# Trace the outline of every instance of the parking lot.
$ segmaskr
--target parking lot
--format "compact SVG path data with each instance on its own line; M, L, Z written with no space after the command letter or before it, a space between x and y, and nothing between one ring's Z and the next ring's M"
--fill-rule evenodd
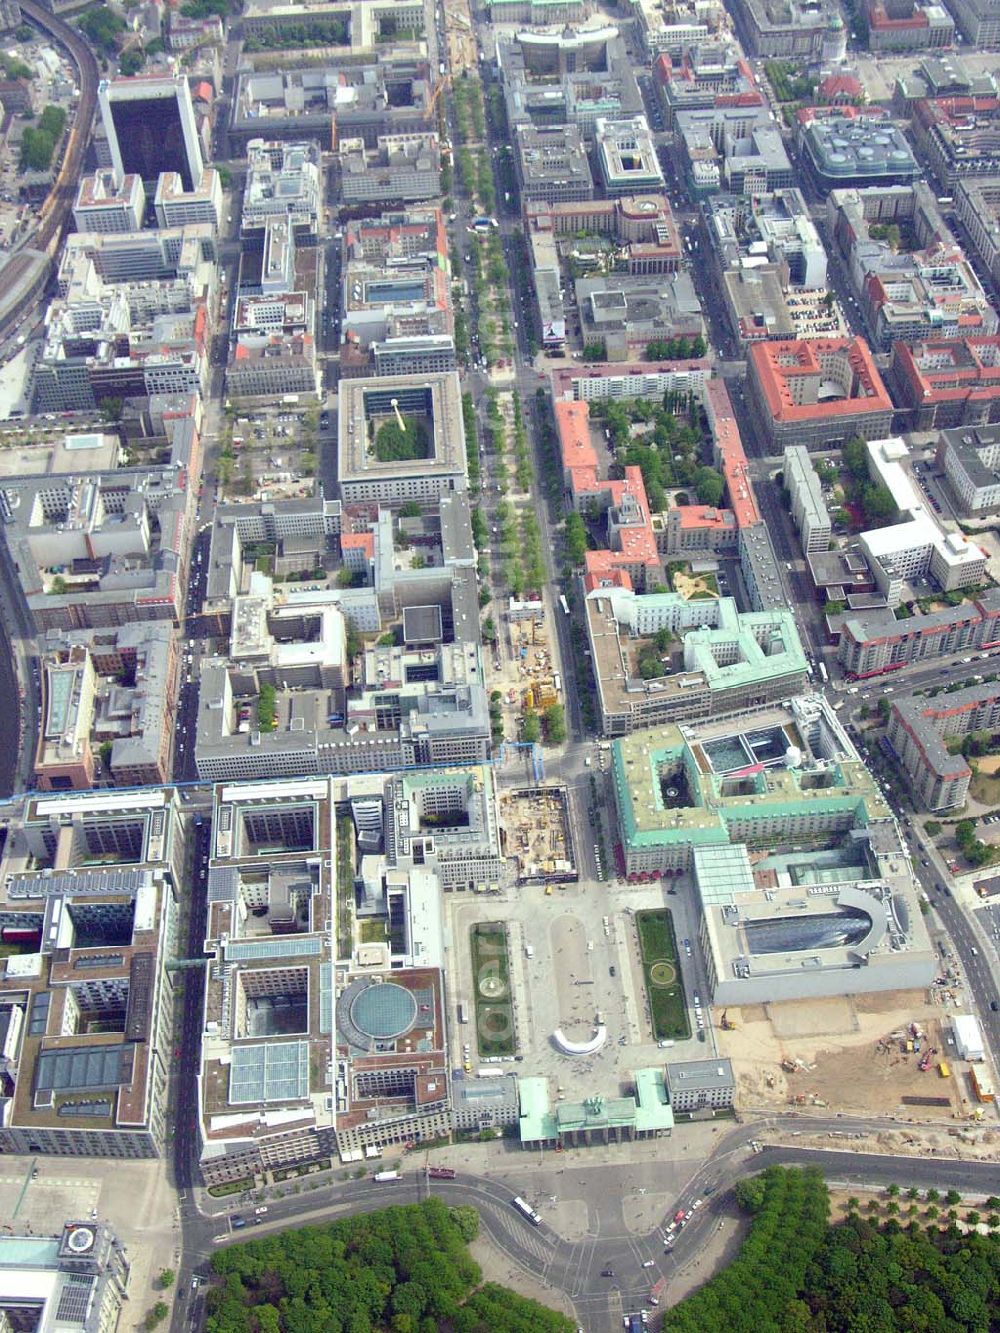
M156 1277L165 1268L177 1268L181 1249L175 1198L169 1184L165 1162L103 1160L92 1158L7 1156L0 1172L0 1214L5 1232L43 1236L58 1234L65 1222L92 1220L107 1223L125 1245L130 1266L129 1303L119 1325L122 1330L139 1329L147 1311L158 1300L170 1300L175 1290L164 1292L156 1286ZM176 1292L178 1300L186 1293Z
M310 497L316 493L320 437L329 424L329 417L314 403L295 403L249 415L241 414L223 432L218 470L223 496L226 501L295 499Z

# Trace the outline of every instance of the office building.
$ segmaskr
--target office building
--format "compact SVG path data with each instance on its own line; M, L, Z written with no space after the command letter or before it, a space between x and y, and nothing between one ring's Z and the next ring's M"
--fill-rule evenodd
M130 1267L123 1244L104 1222L69 1219L54 1236L40 1235L29 1226L21 1230L15 1222L0 1243L0 1321L6 1329L31 1328L40 1331L58 1328L59 1333L112 1333L119 1325L128 1295Z
M622 253L626 273L632 276L676 273L682 266L682 249L678 228L666 194L645 194L638 196L555 204L541 202L524 204L524 216L530 244L536 236L566 237L583 230L607 236L614 240Z
M246 37L271 42L292 36L306 48L346 46L353 53L373 50L396 39L403 42L403 34L413 34L412 40L422 38L424 30L424 9L416 0L329 0L309 0L305 3L291 3L287 0L249 0L243 17Z
M951 0L950 7L959 29L971 47L978 50L994 48L1000 45L1000 4L995 0Z
M700 918L698 928L714 1004L756 1003L821 995L840 995L928 985L936 972L935 956L917 903L917 887L891 811L823 696L805 696L757 712L747 719L668 726L613 742L613 779L626 872L631 881L686 870L693 874Z
M979 586L986 574L987 554L980 546L960 532L951 532L942 527L912 475L907 447L900 436L867 443L868 468L874 482L888 490L895 506L897 521L887 526L862 533L859 543L889 608L900 604L912 584L929 576L944 591Z
M423 375L453 370L457 367L446 235L439 210L429 209L415 214L393 215L349 224L345 232L340 367L341 379L369 375Z
M994 732L1000 722L1000 690L994 681L931 698L908 697L894 700L888 723L888 738L912 784L909 789L917 796L925 809L934 812L962 808L966 801L973 772L964 754L955 750L953 742L974 732Z
M738 44L728 33L719 33L700 41L693 42L685 47L679 59L675 60L665 53L658 55L653 63L653 84L664 112L665 125L672 126L678 112L686 110L701 110L725 105L764 106L765 99L757 84L751 67Z
M580 129L574 125L559 125L541 128L531 124L519 124L514 127L513 140L514 160L522 201L526 203L559 203L593 199L594 190L588 158Z
M433 131L379 136L374 154L366 148L363 138L340 138L338 149L340 197L345 205L376 202L394 204L431 199L439 194L440 156L437 135Z
M260 239L268 221L288 221L296 238L301 241L314 240L319 235L323 217L322 176L319 144L315 141L285 142L257 137L249 141L246 148L247 171L243 195L240 227L243 238Z
M972 176L955 181L954 206L956 215L964 226L973 248L985 268L996 282L1000 278L1000 175Z
M360 787L326 777L278 783L217 786L208 881L209 913L206 934L205 1021L199 1084L201 1170L211 1185L336 1155L347 1164L386 1149L441 1137L452 1129L452 1113L446 1053L440 891L434 872L372 853L354 827L357 808L384 800L381 779L365 779ZM381 920L386 926L384 943L367 943L360 925ZM337 915L343 873L351 875L348 914ZM354 899L355 875L364 888Z
M734 7L735 26L744 48L751 56L767 59L788 59L807 65L838 57L827 52L846 45L843 21L836 7L802 0L736 0Z
M919 178L923 172L901 130L880 114L849 108L838 108L824 114L815 109L801 113L799 121L799 145L804 164L810 169L818 189L823 192L836 188L907 184Z
M35 947L7 956L0 980L0 1029L6 1033L0 1147L4 1154L152 1158L165 1151L169 1121L168 1076L173 1064L174 983L168 968L176 947L181 876L185 860L179 804L169 790L32 797L21 820L11 821L0 867L0 892L4 921L23 943Z
M583 344L603 344L604 359L609 362L628 362L642 358L648 345L659 340L682 340L704 352L706 328L700 301L690 274L683 270L672 274L666 283L660 276L630 277L618 274L578 278L574 285Z
M893 405L866 341L856 337L755 343L748 348L747 404L762 441L770 454L779 454L789 445L803 445L808 448L833 448L858 435L866 439L884 438L891 429Z
M98 88L98 101L112 166L119 180L127 174L139 175L151 195L162 172L175 172L180 176L185 190L193 190L200 181L204 165L189 85L184 75L167 77L155 74L101 81Z
M154 206L157 225L162 228L186 227L205 223L217 231L223 222L223 189L219 172L212 168L206 168L192 189L185 188L182 176L176 172L165 172L159 177L154 198Z
M780 133L763 106L720 105L700 110L683 110L676 115L675 125L684 172L690 188L697 198L707 198L721 191L739 195L753 195L794 187L795 179Z
M426 60L409 51L383 47L376 56L274 70L243 70L236 76L229 128L229 141L235 148L266 136L266 140L316 141L333 149L343 138L363 137L367 149L375 149L379 136L396 133L424 132L436 129L433 100L435 84ZM393 0L380 5L368 0L358 0L354 11L361 26L375 16L391 13L394 22L401 12ZM302 11L302 6L289 5L290 16Z
M914 0L866 0L869 49L874 52L891 52L951 48L955 39L955 22L946 8L933 0L923 0L922 4Z
M601 731L608 736L619 736L665 723L738 715L801 692L808 682L808 667L790 611L739 613L731 598L687 600L675 593L636 593L625 587L595 587L586 597L586 624L600 707ZM649 643L661 630L668 630L671 642L658 656L658 670L649 675Z
M905 415L907 428L914 431L943 430L958 427L976 428L1000 421L1000 336L992 332L985 336L944 334L909 343L894 343L888 378L894 392L898 410ZM990 327L996 329L996 314L988 305Z
M865 678L884 674L915 663L963 652L972 652L1000 646L1000 589L989 589L957 607L948 607L899 622L890 609L882 608L852 614L844 619L838 650L838 660L848 675L855 678Z
M977 177L993 177L1000 174L1000 138L996 132L1000 116L1000 98L993 96L943 96L920 99L913 104L910 126L914 142L942 195L953 195L961 181Z
M104 169L82 178L79 185L73 210L74 224L78 232L105 233L138 232L142 227L145 213L146 197L141 177L133 173L117 179L113 171Z
M170 781L176 717L178 659L176 638L171 627L161 622L130 624L104 630L50 631L41 644L40 673L43 686L43 717L35 766L36 786L43 791L89 788L97 776L110 776L118 787L165 784Z
M736 1086L732 1065L729 1059L711 1059L668 1063L666 1067L666 1079L671 1105L675 1115L729 1109L734 1105Z
M790 494L792 516L796 526L804 554L828 550L832 529L820 482L807 450L800 446L785 448L783 473L784 485Z
M1000 426L957 427L942 431L938 441L937 463L945 473L957 513L965 517L977 517L1000 510Z
M338 480L342 501L349 503L375 500L390 503L433 498L450 491L466 490L466 448L458 377L455 371L445 373L345 381L341 383L338 419ZM390 457L391 448L380 458L379 431L398 423L401 416L406 430L412 422L415 442L399 457Z
M457 1132L476 1133L487 1131L499 1133L517 1124L519 1115L518 1078L509 1072L498 1077L480 1078L469 1076L452 1084L452 1107L453 1127ZM498 7L494 2L491 10L495 14Z
M595 127L595 153L603 191L608 198L660 192L665 188L665 181L648 124L644 115L638 115L625 119L598 118Z

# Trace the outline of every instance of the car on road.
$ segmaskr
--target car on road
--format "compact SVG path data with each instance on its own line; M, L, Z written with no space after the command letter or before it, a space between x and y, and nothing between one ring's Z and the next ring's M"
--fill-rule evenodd
M1000 1005L998 1005L998 1001L995 999L990 1001L990 1007L991 1011L996 1012L1000 1009Z
M614 1269L607 1268L602 1270L600 1275L607 1278L614 1277Z

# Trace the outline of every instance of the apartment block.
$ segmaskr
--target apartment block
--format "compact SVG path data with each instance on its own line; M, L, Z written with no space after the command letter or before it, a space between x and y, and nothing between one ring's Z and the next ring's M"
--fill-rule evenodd
M149 620L179 622L184 599L189 531L194 512L183 474L171 468L55 477L33 482L8 481L0 491L0 514L4 521L4 534L36 632L104 627ZM197 450L173 451L196 468L200 467Z
M913 139L937 186L943 194L954 194L960 181L978 177L993 177L1000 173L1000 144L995 129L1000 118L1000 98L993 96L944 96L919 99L913 105L910 125Z
M983 426L943 430L939 438L937 452L937 463L943 468L959 515L977 517L1000 509L1000 426Z
M151 1159L164 1153L168 1137L168 1079L173 1060L174 986L168 965L176 954L181 874L185 859L178 801L168 790L139 793L85 793L31 798L21 818L10 823L0 868L0 892L4 921L20 947L5 958L0 979L0 1028L6 1033L0 1148L4 1153Z
M961 652L970 652L1000 646L1000 589L989 589L957 607L919 615L904 621L897 621L891 610L884 608L852 614L845 619L838 649L838 660L848 675L859 678L881 675L915 663Z
M987 271L997 280L1000 276L1000 175L969 176L955 181L954 204L956 214L964 226L974 249Z
M142 622L105 630L51 631L43 639L40 666L43 685L43 718L35 767L36 786L49 791L92 787L96 773L106 772L119 787L167 784L170 780L176 713L178 664L177 643L173 628L161 622Z
M1000 4L995 0L951 0L950 7L959 29L969 44L976 49L988 49L1000 46Z
M159 178L154 199L154 206L157 224L161 229L206 224L217 230L221 227L223 220L223 189L220 174L213 168L206 168L191 188L185 188L183 178L176 172L164 172Z
M827 550L833 529L822 491L822 487L806 448L797 445L784 450L784 484L791 497L792 513L804 554Z
M888 738L912 784L911 788L926 809L935 812L961 808L965 803L973 772L963 753L950 753L949 742L979 731L993 731L1000 720L1000 691L993 682L930 698L902 698L894 701L888 723Z
M908 585L929 576L944 591L976 586L983 581L986 573L987 555L983 548L962 533L945 530L929 508L923 492L912 476L907 448L901 437L867 442L868 466L873 479L891 493L898 520L887 526L862 533L859 544L875 577L877 586L890 608L898 606L905 596Z

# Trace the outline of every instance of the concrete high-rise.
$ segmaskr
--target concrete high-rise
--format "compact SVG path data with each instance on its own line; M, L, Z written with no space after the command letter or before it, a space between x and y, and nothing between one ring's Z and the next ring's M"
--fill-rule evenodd
M185 191L191 191L200 183L203 169L203 161L189 86L185 77L156 75L101 81L98 91L99 104L113 167L118 178L130 173L140 176L150 194L162 172L174 172L180 175Z

